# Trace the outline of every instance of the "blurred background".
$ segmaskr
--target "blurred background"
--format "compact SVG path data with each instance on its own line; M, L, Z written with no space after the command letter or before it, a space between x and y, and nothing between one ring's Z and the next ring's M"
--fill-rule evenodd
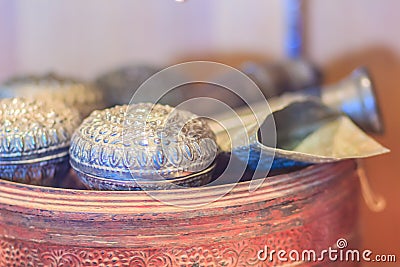
M246 60L260 61L272 61L281 60L291 53L288 47L288 12L291 1L273 0L188 0L183 3L170 0L104 1L93 0L83 1L74 0L52 1L48 0L34 1L22 1L0 0L0 82L17 73L41 73L53 71L86 79L94 79L97 75L123 65L137 63L165 66L189 60L212 60L236 66ZM377 253L399 253L400 243L400 184L398 164L400 159L400 104L400 35L398 31L400 0L332 0L328 1L306 0L301 2L302 24L301 38L302 44L298 52L305 58L318 65L324 73L324 83L335 82L346 76L360 64L368 67L374 79L386 129L384 135L373 137L392 150L389 154L366 160L366 170L374 190L385 197L388 205L383 212L375 213L369 210L364 202L360 200L361 212L360 225L364 242L362 246Z

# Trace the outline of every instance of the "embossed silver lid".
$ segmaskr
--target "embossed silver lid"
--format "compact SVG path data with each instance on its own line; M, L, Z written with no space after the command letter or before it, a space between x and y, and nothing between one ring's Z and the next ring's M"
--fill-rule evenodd
M71 137L74 131L78 126L80 122L80 117L78 112L61 103L22 98L0 99L0 164L19 164L30 163L67 156Z
M50 99L64 102L70 106L77 108L83 117L87 116L94 110L105 107L103 93L93 84L66 77L62 77L53 73L48 73L48 74L36 76L16 76L6 81L0 88L0 98L25 97L41 99Z
M192 113L176 109L166 105L143 103L138 104L125 105L94 112L87 118L75 132L72 139L70 150L70 159L71 165L76 171L96 177L123 180L128 181L134 179L150 180L160 176L164 178L175 178L202 171L211 165L217 153L217 147L214 134L209 127L205 119L198 117Z

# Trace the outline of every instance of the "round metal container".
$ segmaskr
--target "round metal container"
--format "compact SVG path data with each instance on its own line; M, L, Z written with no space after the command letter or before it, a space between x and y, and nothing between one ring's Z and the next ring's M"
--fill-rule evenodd
M134 93L140 86L144 82L149 78L161 69L151 66L147 65L128 65L109 72L105 73L98 77L95 83L100 88L101 88L107 100L108 106L121 105L128 104Z
M166 105L145 103L118 106L108 109L93 112L81 125L75 132L72 138L70 150L71 165L88 189L113 190L167 189L178 185L183 186L197 186L207 184L211 178L212 171L215 165L213 162L218 150L214 135L206 121L190 112L176 109Z
M336 163L315 165L292 173L269 177L258 190L249 193L249 182L239 183L229 194L215 200L215 196L228 184L213 187L158 191L165 198L195 203L209 199L211 203L192 209L168 205L154 199L145 191L132 192L122 191L86 191L37 187L0 180L0 266L174 266L256 266L287 265L294 262L264 262L257 259L258 251L266 247L276 250L327 249L334 246L339 238L346 238L350 247L358 247L357 221L359 189L355 162L350 160ZM328 262L298 262L295 266L327 266Z
M18 76L10 79L0 86L0 98L25 97L40 99L56 100L67 104L72 107L77 108L83 118L89 115L94 110L104 108L105 104L102 91L93 84L66 77L63 77L53 73L37 76Z
M293 60L287 60L282 62L264 63L247 62L243 63L240 69L254 81L259 87L267 99L268 98L280 95L286 92L291 92L296 91L313 86L319 85L322 80L322 75L316 66L311 63L301 59L297 59Z
M49 102L31 99L19 98L13 98L11 99L0 99L0 178L23 183L47 186L56 186L59 179L64 177L70 168L68 151L72 134L81 121L78 112L68 107L62 103L55 102Z

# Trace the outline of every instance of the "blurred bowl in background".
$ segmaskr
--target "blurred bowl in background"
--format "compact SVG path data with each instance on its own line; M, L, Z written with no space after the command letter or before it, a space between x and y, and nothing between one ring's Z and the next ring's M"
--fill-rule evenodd
M77 108L83 118L89 115L93 111L97 109L101 109L105 107L104 97L102 91L93 84L66 77L61 76L54 73L48 73L48 74L36 76L16 76L11 78L1 85L0 90L0 98L24 97L28 98L45 99L49 101L56 101L63 102L72 107Z
M120 105L129 104L130 101L134 93L140 86L144 82L149 78L156 73L162 69L147 65L131 65L129 66L125 66L109 72L103 74L98 77L95 82L97 86L101 88L104 94L107 101L107 106L110 107L116 105Z

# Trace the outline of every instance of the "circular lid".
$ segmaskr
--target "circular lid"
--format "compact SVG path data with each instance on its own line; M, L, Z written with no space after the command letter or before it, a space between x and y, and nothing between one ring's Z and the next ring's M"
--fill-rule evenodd
M159 176L166 178L172 178L179 177L206 169L214 160L218 149L216 143L214 134L209 127L206 120L198 117L190 112L179 110L166 105L143 103L130 105L118 106L100 111L93 112L74 133L71 144L70 153L72 167L78 171L103 178L110 178L124 180L129 180L133 178L152 179Z
M0 162L12 162L21 163L25 160L34 160L45 157L53 158L67 155L68 149L73 131L77 128L80 122L80 118L78 113L62 103L54 102L49 102L31 99L19 98L13 98L11 99L0 99Z
M83 116L87 116L91 112L96 109L104 107L104 101L102 92L91 83L87 83L70 78L59 76L53 73L39 76L18 76L10 79L1 86L0 93L0 98L21 97L30 97L39 99L48 98L64 102L70 106L76 107Z

